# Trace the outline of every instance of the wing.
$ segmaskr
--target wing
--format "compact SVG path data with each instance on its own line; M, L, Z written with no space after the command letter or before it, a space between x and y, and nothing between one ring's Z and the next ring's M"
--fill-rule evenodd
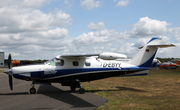
M64 54L60 55L60 57L69 58L81 58L95 56L99 56L101 54Z

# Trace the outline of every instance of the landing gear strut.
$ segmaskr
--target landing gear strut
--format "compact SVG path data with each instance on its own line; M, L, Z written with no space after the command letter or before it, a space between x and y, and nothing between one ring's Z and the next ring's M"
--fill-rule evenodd
M34 87L34 83L32 83L32 89L31 87L29 91L30 93L31 94L35 94L36 93L36 89Z
M81 87L78 88L80 88L79 91L80 94L84 94L85 93L85 89ZM71 91L75 91L76 90L76 86L70 86Z
M79 82L79 89L80 87L79 92L80 94L84 94L85 93L85 89L83 88L82 87L81 82Z
M85 89L83 88L82 87L80 80L76 79L64 79L64 81L60 84L63 86L70 86L70 90L73 91L75 91L77 87L78 89L79 87L79 92L80 94L84 94L85 93Z

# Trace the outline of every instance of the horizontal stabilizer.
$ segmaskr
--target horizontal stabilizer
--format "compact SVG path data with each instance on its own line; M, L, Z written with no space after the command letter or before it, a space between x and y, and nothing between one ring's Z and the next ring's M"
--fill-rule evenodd
M172 47L176 45L172 44L168 44L166 45L149 45L147 46L153 47L157 47L161 48Z
M173 44L165 44L163 45L147 45L150 47L156 47L163 48L177 46ZM139 49L142 49L144 47L139 47Z

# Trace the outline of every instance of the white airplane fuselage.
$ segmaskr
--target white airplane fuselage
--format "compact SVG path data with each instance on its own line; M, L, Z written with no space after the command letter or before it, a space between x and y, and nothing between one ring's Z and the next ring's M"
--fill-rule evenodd
M59 55L58 59L63 60L64 65L58 65L58 62L50 62L42 64L36 65L31 65L15 67L12 68L13 76L13 77L24 80L29 80L41 82L57 82L61 83L63 81L61 80L72 78L80 80L81 82L94 80L108 77L112 76L117 76L136 75L147 75L150 68L144 67L140 67L133 65L114 60L104 60L100 59L97 57L74 58L69 59L65 58L61 58Z

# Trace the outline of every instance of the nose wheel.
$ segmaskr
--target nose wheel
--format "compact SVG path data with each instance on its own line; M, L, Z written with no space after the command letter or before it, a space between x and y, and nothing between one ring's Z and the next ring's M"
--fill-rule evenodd
M35 90L34 86L35 85L33 81L31 85L32 87L31 89L30 87L29 93L31 94L35 94L36 92L36 88Z
M33 87L29 90L30 94L35 94L36 93L36 89Z

